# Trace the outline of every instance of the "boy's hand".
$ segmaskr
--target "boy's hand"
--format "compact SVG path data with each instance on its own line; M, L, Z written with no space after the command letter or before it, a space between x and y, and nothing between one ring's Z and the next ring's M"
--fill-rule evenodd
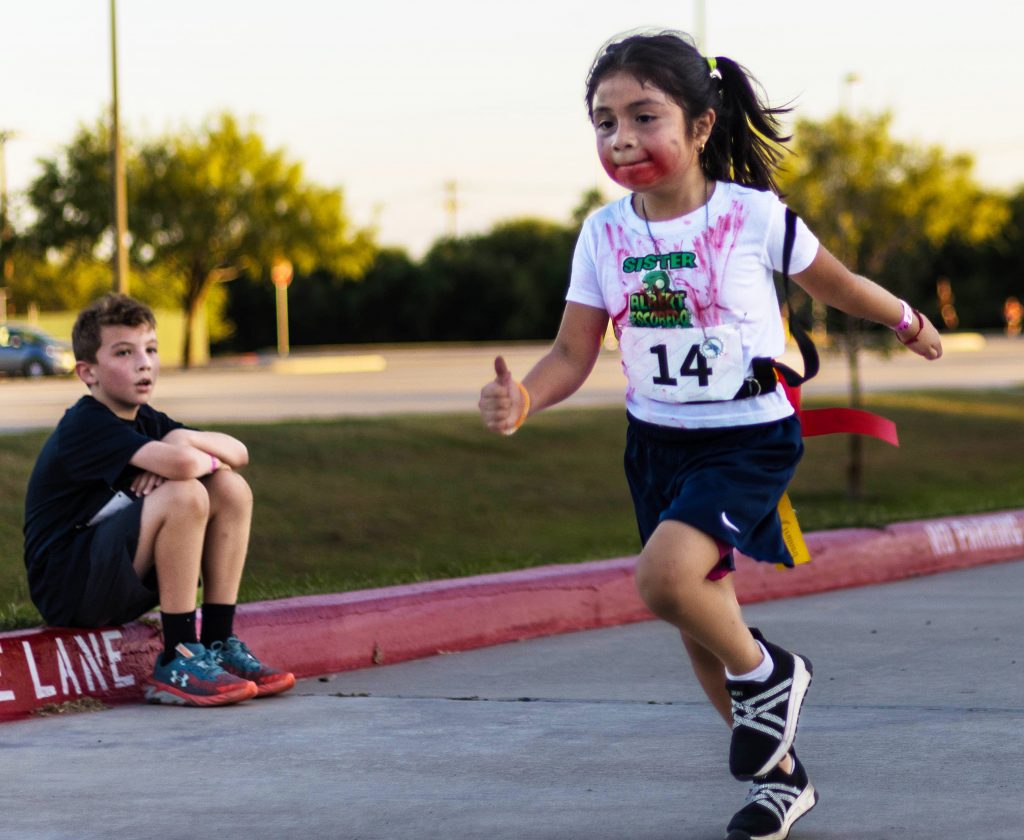
M130 487L131 491L138 497L142 497L146 496L165 482L165 478L152 472L144 471L135 477Z
M523 396L503 357L498 356L494 363L496 378L482 388L478 407L484 424L490 431L508 435L515 431L517 422L523 412L524 404Z
M906 330L897 332L897 339L914 352L929 360L938 360L942 354L941 338L937 330L923 314L915 310L916 316Z

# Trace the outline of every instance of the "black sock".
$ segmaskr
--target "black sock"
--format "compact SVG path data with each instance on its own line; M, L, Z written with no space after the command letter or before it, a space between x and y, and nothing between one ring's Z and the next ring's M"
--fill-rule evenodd
M208 648L215 641L225 642L233 633L233 620L236 608L236 604L222 604L204 603L202 607L201 643Z
M195 610L185 613L169 613L161 612L161 619L164 641L164 650L161 660L163 665L169 663L176 655L174 648L181 643L193 643L197 642L196 631L196 612Z

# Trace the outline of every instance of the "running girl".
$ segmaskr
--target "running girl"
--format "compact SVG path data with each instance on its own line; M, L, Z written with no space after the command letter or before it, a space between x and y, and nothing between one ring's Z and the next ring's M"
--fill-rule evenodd
M728 840L783 840L794 822L813 807L818 797L793 749L800 710L813 673L809 660L773 644L745 625L730 577L734 548L760 561L792 565L776 509L802 454L800 425L770 366L786 347L772 273L782 268L786 208L779 199L774 176L784 150L776 110L762 101L756 81L731 58L704 58L685 35L670 32L626 36L608 43L597 56L587 79L586 100L601 163L611 178L632 193L594 213L583 226L576 249L562 323L551 350L518 382L500 356L495 361L495 378L482 389L479 408L487 428L510 435L530 416L567 398L583 384L597 359L609 316L619 341L626 375L628 424L625 464L643 547L636 571L637 588L651 611L679 628L696 675L712 704L733 728L728 767L736 778L753 782L747 802L727 826ZM844 268L799 221L791 250L792 278L816 299L852 315L890 326L911 350L932 361L942 355L939 334L924 316L877 284Z

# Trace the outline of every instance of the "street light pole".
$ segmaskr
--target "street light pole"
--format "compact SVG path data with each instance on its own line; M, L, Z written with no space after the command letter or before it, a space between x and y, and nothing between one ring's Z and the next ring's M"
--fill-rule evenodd
M277 333L277 348L279 357L286 358L290 353L288 322L287 289L292 281L294 272L292 263L288 260L280 257L274 260L271 267L271 278L276 291Z
M0 325L5 324L7 319L7 299L8 287L13 277L13 260L10 250L10 244L13 232L9 223L8 216L9 212L5 154L6 142L14 137L14 132L7 130L0 130Z
M110 0L112 85L112 148L114 209L114 291L123 294L129 293L128 257L126 242L127 219L126 198L125 170L122 152L119 113L117 55L116 0Z

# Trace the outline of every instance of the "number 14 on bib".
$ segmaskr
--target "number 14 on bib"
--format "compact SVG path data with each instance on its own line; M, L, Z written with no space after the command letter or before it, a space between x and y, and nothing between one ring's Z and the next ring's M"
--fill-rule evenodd
M731 400L742 386L746 373L738 325L727 324L699 329L629 327L623 328L620 344L628 380L636 392L645 397L662 402L677 403Z

